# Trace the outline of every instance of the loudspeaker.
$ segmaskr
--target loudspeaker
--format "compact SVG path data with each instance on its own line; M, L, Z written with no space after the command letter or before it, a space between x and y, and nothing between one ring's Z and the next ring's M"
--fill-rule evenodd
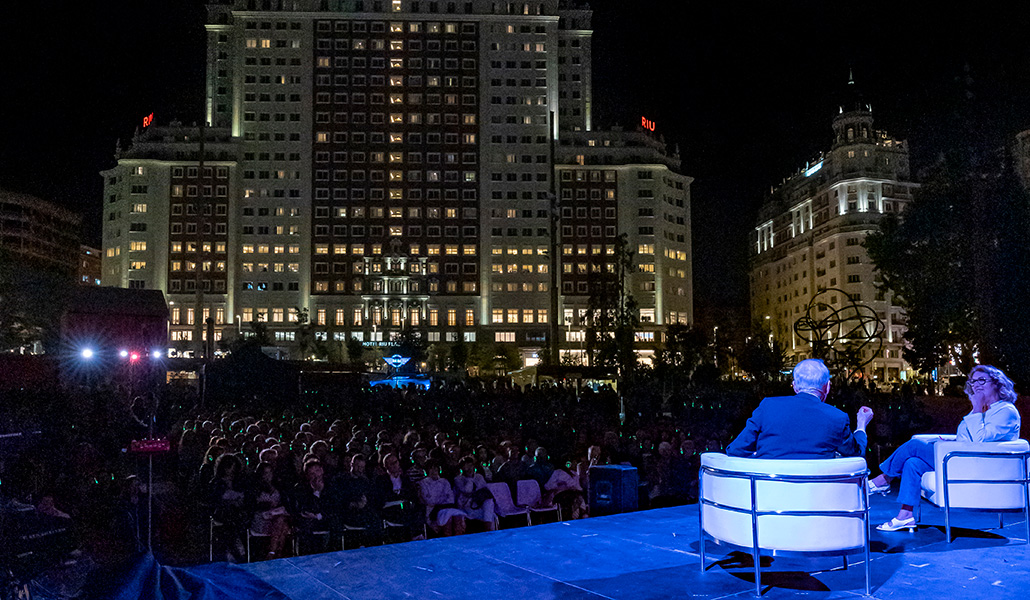
M636 467L621 465L592 466L589 471L589 507L591 516L597 516L621 513L637 510L638 506L638 473Z

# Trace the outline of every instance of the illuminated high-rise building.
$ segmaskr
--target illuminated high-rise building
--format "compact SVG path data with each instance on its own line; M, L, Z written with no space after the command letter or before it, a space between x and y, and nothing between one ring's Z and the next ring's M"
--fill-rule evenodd
M404 330L419 331L429 343L482 340L517 344L527 365L535 362L550 337L553 318L551 258L553 197L563 183L554 181L556 160L551 150L592 131L591 10L581 2L547 0L532 2L375 0L209 0L205 128L149 125L106 174L110 221L105 221L105 284L162 288L172 301L172 341L196 350L207 331L199 324L212 317L215 336L264 320L277 341L289 345L305 313L320 340L360 339L368 345L387 345ZM689 251L689 203L668 227L680 227L681 259ZM672 311L689 315L689 264L673 272L686 277L686 306ZM681 202L687 202L689 179L679 176Z
M877 276L862 243L885 215L902 212L910 201L916 184L910 179L907 143L874 128L871 107L858 103L844 107L833 120L833 141L831 149L810 162L780 185L764 202L753 234L750 284L752 320L784 349L791 363L813 356L810 327L794 327L803 318L810 317L827 339L837 340L839 348L854 347L866 340L870 342L851 362L865 364L863 372L878 385L893 385L912 374L902 356L905 315L878 286ZM866 308L846 308L853 302ZM884 324L882 330L877 327L874 317ZM811 313L808 307L819 294Z

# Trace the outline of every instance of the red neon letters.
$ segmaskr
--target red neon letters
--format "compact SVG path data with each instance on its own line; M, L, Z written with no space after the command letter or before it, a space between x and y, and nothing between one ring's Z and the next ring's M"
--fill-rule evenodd
M641 127L645 129L653 132L655 129L655 122L648 119L642 116L641 119Z
M152 124L154 118L154 114L153 112L143 118L143 127L145 128Z

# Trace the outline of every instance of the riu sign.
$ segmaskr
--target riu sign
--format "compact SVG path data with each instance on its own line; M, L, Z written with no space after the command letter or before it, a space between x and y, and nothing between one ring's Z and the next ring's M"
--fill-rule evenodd
M153 112L143 118L143 127L145 128L152 124L154 118L154 114Z
M645 129L653 132L655 129L655 122L646 118L642 116L641 119L641 127Z

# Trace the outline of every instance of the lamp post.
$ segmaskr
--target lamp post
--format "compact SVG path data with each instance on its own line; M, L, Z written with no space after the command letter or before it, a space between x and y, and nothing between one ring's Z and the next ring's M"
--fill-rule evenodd
M717 325L713 327L713 362L715 367L718 368L718 347L717 336L719 327Z

